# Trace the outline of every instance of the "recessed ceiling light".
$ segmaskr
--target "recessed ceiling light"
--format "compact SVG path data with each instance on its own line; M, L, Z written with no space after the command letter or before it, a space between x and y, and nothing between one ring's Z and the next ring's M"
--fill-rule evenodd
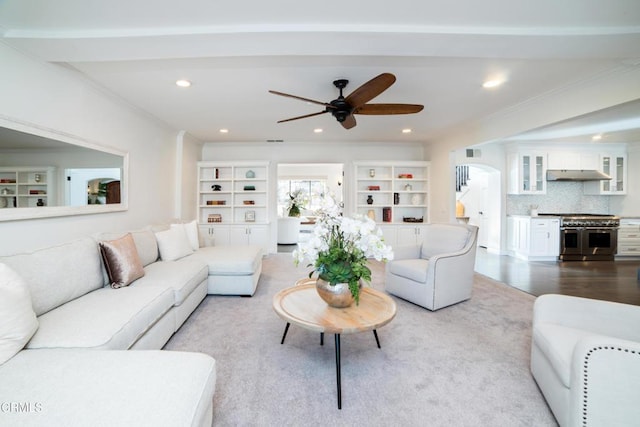
M191 86L191 82L188 80L180 79L182 80L178 80L174 83L178 86L184 88L190 87Z
M407 134L412 132L412 129L406 128L404 129L402 129L402 133L403 133Z
M602 139L603 135L601 134L597 134L593 136L592 135L592 140L594 141L598 141Z
M504 83L504 80L500 79L489 79L491 80L487 80L481 85L485 88L489 89L498 87Z
M224 128L222 129L220 129L219 132L222 133L229 133L229 130Z
M314 131L314 133L322 133L323 131L324 130L320 128L316 128L312 131Z

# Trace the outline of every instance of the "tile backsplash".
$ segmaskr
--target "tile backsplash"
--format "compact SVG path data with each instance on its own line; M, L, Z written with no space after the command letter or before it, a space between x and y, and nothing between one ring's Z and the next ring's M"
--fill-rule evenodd
M532 205L537 205L537 209L539 213L581 213L610 214L610 196L603 196L583 195L583 182L569 182L549 181L547 184L547 194L543 195L507 195L507 200L506 209L507 215L529 215L531 210Z

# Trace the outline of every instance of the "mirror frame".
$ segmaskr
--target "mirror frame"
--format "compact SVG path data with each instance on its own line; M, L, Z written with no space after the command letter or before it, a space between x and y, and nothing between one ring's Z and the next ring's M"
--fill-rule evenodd
M0 127L5 127L17 131L67 143L73 145L123 157L121 184L121 203L105 205L67 206L53 206L0 209L0 222L68 216L98 214L124 211L128 210L129 153L93 142L86 139L52 129L45 128L34 124L23 122L0 114Z

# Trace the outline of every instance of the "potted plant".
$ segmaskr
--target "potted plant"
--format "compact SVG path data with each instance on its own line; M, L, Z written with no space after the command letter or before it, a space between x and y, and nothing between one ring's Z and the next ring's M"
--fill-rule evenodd
M308 266L313 268L308 277L317 274L316 287L320 296L330 305L337 307L349 306L354 300L358 305L360 296L361 282L369 283L371 279L371 271L367 265L368 259L373 258L379 261L387 261L393 259L393 253L390 246L384 243L381 231L372 219L359 215L353 218L340 216L339 207L332 198L325 198L325 204L318 213L318 219L314 228L312 236L307 242L300 243L298 249L293 252L294 261L297 265L305 259L309 261Z
M299 189L288 195L290 199L287 208L288 216L295 217L299 217L301 213L301 208L303 208L305 203L305 195L303 190Z

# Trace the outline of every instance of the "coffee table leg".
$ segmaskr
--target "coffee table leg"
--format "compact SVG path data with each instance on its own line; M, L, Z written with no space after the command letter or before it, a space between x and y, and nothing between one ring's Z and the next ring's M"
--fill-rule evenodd
M282 337L281 344L283 344L289 328L290 327L290 323L288 321L287 323Z
M336 364L337 390L338 409L341 409L341 370L340 347L340 334L335 334L335 342Z
M320 345L323 345L324 343L324 334L322 331L320 334Z
M374 328L373 333L374 334L376 341L378 349L379 348L381 348L377 332Z

